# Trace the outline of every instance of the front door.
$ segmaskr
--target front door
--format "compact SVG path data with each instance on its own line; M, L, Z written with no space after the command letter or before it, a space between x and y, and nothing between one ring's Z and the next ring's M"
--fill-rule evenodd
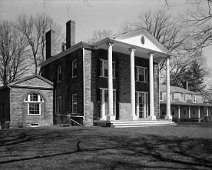
M104 88L100 89L100 99L101 103L100 110L100 119L102 120L106 120L106 116L109 115L109 109L108 94L108 89L102 89ZM117 91L113 90L113 114L116 115L116 92Z
M148 92L136 92L135 96L136 98L136 115L138 119L146 119L148 115L149 111L148 102Z

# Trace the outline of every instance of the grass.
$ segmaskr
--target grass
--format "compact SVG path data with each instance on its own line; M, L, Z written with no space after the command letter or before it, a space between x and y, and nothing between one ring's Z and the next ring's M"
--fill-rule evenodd
M92 127L88 128L82 127L60 127L34 128L0 130L0 169L9 170L17 169L26 170L30 169L34 170L46 169L44 170L61 169L67 170L74 169L147 169L212 169L212 126L200 124L195 125L187 124L176 126L153 127L143 128L135 128L121 129Z

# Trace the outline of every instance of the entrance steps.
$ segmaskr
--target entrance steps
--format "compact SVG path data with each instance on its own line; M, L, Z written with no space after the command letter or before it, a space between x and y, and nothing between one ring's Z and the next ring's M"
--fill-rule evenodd
M126 121L122 120L108 121L99 121L95 123L99 126L111 127L118 128L123 128L140 127L145 127L158 126L162 126L175 125L177 124L169 120L163 120L159 119L161 120L139 120L131 121L133 120Z

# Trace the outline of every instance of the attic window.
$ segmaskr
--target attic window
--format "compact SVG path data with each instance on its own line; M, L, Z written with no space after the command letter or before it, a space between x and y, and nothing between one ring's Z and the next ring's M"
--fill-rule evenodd
M145 37L143 36L141 36L141 44L143 45L145 42Z

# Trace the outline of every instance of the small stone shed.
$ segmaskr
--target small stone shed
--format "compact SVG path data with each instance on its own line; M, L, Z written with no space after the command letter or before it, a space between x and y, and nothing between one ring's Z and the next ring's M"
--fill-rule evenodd
M16 127L23 127L42 126L46 126L53 125L53 82L50 81L38 75L32 75L11 83L6 86L0 87L0 116L1 128Z

